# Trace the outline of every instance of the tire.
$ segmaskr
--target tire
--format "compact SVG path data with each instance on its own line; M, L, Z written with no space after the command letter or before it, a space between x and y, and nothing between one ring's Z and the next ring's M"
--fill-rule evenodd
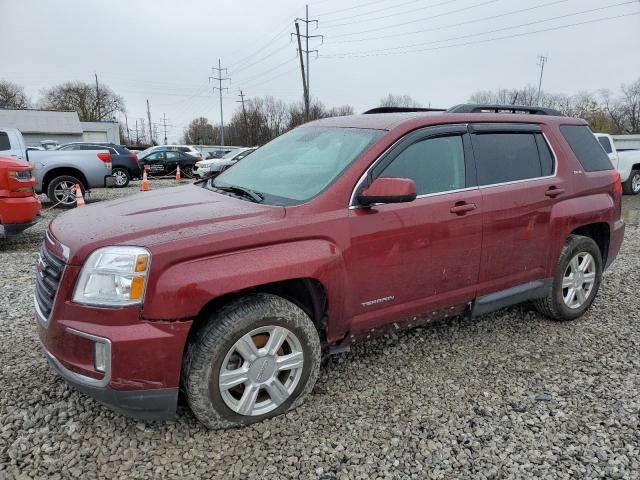
M193 166L191 165L186 165L188 166L181 167L181 174L183 174L188 178L192 178L194 175L193 170Z
M640 170L632 170L630 174L628 179L623 183L623 190L624 194L631 195L638 195L640 192Z
M183 368L183 383L189 405L196 417L206 426L211 429L238 427L258 422L284 413L299 406L310 393L318 377L321 357L321 349L317 330L309 317L301 308L283 298L269 294L252 294L233 301L211 316L203 327L196 332L187 346ZM284 339L273 355L266 354L271 338L279 338L274 332L285 333ZM233 377L240 383L229 382L229 386L220 386L223 365L226 372L241 372ZM282 364L284 359L302 367L278 370L276 360ZM260 349L256 352L244 339L249 339L253 347ZM251 392L257 392L253 397L254 402L244 400L251 398ZM258 357L251 361L246 359L257 353Z
M591 305L597 294L601 281L603 269L603 262L600 250L595 241L591 238L577 235L570 235L563 247L558 262L550 294L545 298L534 301L534 305L539 312L553 320L562 321L572 320L582 316ZM574 267L586 265L587 255L591 258L589 265L580 277L571 272L581 270ZM571 289L575 290L574 302L570 301ZM582 290L584 298L580 297L578 289ZM587 292L588 284L592 278L592 282ZM576 288L576 284L581 286Z
M76 204L75 195L75 188L72 192L68 189L74 188L74 186L79 183L83 196L85 195L85 188L82 182L78 178L68 175L65 175L56 177L50 181L47 187L47 196L57 208L66 209L75 208Z
M131 174L127 169L118 167L112 170L112 175L116 180L115 188L122 188L126 187L129 183L131 179Z

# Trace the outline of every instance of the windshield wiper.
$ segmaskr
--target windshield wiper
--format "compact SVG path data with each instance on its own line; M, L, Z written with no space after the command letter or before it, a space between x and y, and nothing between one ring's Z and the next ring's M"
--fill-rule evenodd
M250 199L256 203L260 203L264 200L264 196L260 193L243 187L232 185L219 185L213 182L211 184L213 188L220 190L238 194Z

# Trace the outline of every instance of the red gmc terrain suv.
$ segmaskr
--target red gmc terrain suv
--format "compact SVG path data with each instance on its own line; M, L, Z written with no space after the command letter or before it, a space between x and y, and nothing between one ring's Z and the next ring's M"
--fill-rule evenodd
M603 149L584 122L543 108L461 105L446 111L391 112L380 108L362 115L324 119L301 126L270 142L216 178L196 184L142 193L133 198L100 203L65 213L50 224L38 261L35 307L43 351L53 368L71 385L117 411L144 420L173 417L181 391L195 415L210 429L243 425L282 413L301 404L316 382L323 349L339 350L360 339L460 314L477 315L528 300L541 312L554 320L570 320L582 315L595 299L604 270L613 262L623 239L620 180Z

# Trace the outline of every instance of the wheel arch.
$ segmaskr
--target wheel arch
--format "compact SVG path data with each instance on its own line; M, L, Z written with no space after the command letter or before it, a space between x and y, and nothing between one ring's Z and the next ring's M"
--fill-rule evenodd
M604 222L597 222L595 223L587 224L574 229L571 233L573 235L581 235L590 238L595 241L599 248L602 256L603 266L607 263L608 254L610 239L610 227L608 223Z
M79 179L85 189L89 188L87 180L85 176L82 171L76 168L72 167L56 167L46 172L43 178L42 187L42 191L46 192L48 188L50 183L53 179L57 177L66 175L73 176Z

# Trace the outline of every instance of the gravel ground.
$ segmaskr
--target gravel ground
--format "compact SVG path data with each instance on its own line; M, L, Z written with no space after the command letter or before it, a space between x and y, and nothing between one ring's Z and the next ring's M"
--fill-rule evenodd
M607 273L593 308L581 320L557 324L542 317L525 304L471 320L452 319L432 326L372 341L331 359L323 366L318 384L307 402L295 411L251 427L225 431L206 431L185 408L175 422L144 424L113 413L71 389L51 371L39 351L32 312L33 269L46 221L10 242L0 240L0 259L3 274L0 279L0 478L94 478L127 476L133 478L449 478L472 479L534 478L612 478L635 479L640 478L640 325L638 314L640 307L640 197L625 197L626 239L617 261ZM89 202L134 193L138 187L137 182L123 190L95 191ZM152 189L175 184L170 181L153 181ZM60 212L56 211L44 212L48 221Z

